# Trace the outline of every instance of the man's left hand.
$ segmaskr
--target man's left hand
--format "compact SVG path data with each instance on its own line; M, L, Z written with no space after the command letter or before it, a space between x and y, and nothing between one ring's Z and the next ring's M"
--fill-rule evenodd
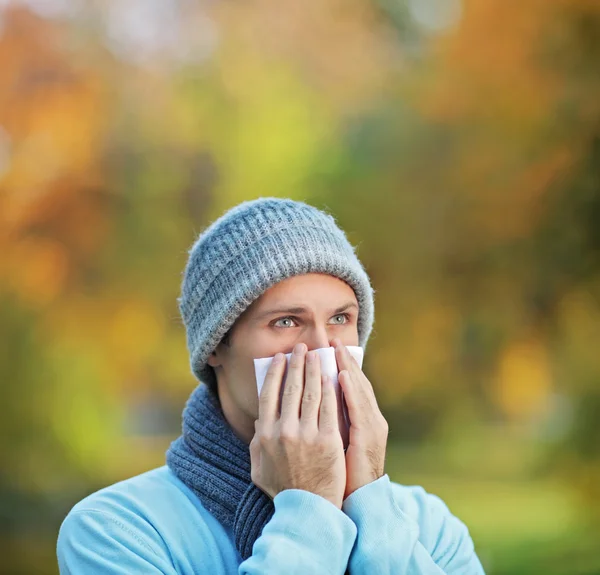
M378 407L372 385L363 372L356 361L339 339L333 339L332 344L335 348L336 358L339 370L339 381L347 407L350 421L349 442L346 454L346 486L344 499L361 487L383 476L388 432L388 424Z

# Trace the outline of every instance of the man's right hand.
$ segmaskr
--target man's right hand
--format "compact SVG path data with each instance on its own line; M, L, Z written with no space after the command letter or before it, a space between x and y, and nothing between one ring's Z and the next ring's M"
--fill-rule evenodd
M300 489L320 495L338 507L342 507L346 478L346 470L342 439L338 428L337 403L332 381L321 374L319 354L313 351L309 353L305 344L297 344L290 359L281 405L281 414L278 407L283 376L287 360L282 352L275 356L268 370L259 399L259 418L255 424L255 435L250 444L252 482L273 499L281 491L288 489Z

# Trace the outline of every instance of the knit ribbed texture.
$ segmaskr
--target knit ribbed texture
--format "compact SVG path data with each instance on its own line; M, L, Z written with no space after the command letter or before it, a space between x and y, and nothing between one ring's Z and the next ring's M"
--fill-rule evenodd
M240 204L219 218L201 234L190 250L183 280L179 307L186 329L191 368L197 378L213 388L216 383L213 369L206 363L209 356L242 313L270 287L289 277L309 273L325 273L342 279L354 289L359 305L358 329L359 345L365 348L372 329L374 311L373 291L366 273L342 230L338 228L333 217L307 204L287 199L263 198Z
M172 443L167 453L167 464L177 477L197 495L203 505L221 524L234 531L236 546L243 559L251 556L254 543L274 513L273 501L252 483L249 447L235 435L225 418L218 397L206 386L200 383L190 397L183 412L183 434Z

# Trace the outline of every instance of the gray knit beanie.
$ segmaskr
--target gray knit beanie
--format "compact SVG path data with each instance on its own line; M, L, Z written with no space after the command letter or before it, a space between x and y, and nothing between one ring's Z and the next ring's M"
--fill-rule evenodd
M216 384L214 369L207 364L208 358L241 314L270 287L289 277L310 273L325 273L343 280L353 288L359 305L358 327L359 343L365 349L372 328L374 313L373 291L368 277L343 231L338 228L333 217L307 204L287 199L262 198L237 205L211 224L198 238L190 250L183 281L179 307L185 327L192 371L199 380L214 388Z

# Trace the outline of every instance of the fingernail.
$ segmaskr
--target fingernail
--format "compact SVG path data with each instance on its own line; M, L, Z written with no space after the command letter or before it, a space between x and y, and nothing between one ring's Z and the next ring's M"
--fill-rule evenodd
M313 362L315 358L316 352L314 351L309 351L307 355L307 362Z
M305 345L302 343L297 343L294 349L294 353L297 355L302 355L302 354L305 350Z
M274 357L272 361L273 364L279 364L283 359L284 355L281 353L277 353Z

